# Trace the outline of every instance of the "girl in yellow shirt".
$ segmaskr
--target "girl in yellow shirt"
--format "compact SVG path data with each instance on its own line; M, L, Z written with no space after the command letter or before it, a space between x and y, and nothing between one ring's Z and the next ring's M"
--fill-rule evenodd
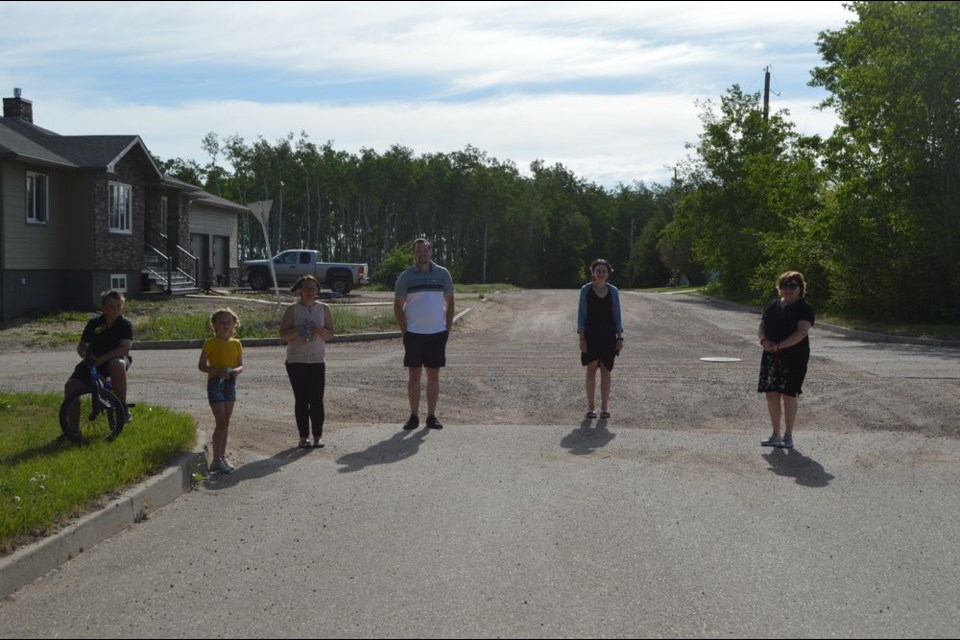
M228 307L214 312L209 321L215 335L204 342L198 365L200 370L208 374L207 385L207 395L215 420L215 430L213 436L213 459L211 470L226 473L234 471L235 467L227 460L225 453L229 423L236 398L236 378L243 370L242 354L243 350L241 342L235 336L240 323L237 314Z

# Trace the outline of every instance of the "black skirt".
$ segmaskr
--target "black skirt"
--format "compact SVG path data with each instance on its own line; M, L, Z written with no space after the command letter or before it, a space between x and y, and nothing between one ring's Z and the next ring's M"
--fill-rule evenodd
M766 351L762 353L758 388L758 392L778 392L788 396L796 397L802 393L802 385L806 375L809 356L809 351L800 349L789 349L775 353Z
M612 371L614 364L614 360L617 354L615 348L612 350L606 350L602 352L597 352L591 351L588 342L588 348L587 352L581 352L581 362L583 366L586 366L593 362L599 360L608 371Z

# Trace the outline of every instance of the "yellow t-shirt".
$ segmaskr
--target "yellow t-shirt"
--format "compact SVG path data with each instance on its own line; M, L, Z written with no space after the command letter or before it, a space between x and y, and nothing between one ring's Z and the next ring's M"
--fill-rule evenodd
M207 361L209 366L219 369L230 368L236 368L239 364L240 356L242 355L243 349L240 340L233 338L229 340L224 340L214 337L206 340L202 348L203 352L207 354ZM218 377L212 373L209 373L208 378Z

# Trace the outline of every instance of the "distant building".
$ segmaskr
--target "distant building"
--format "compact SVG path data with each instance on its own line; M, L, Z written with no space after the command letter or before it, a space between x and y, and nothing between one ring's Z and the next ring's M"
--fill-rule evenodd
M130 298L153 292L183 293L214 284L236 283L238 277L237 244L238 214L249 209L161 173L138 135L63 136L33 124L33 104L16 90L13 98L3 98L3 116L0 120L0 325L29 313L97 307L101 290L120 289Z

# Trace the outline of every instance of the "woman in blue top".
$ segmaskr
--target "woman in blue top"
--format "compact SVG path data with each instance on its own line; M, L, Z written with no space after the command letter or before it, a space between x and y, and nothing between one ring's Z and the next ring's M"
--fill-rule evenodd
M608 403L614 359L621 351L623 344L623 331L618 289L607 282L613 270L609 262L603 258L594 260L590 267L592 281L581 287L578 312L578 331L582 365L586 367L586 379L585 383L588 406L587 419L597 418L594 401L596 372L600 369L601 385L601 418L609 418Z

